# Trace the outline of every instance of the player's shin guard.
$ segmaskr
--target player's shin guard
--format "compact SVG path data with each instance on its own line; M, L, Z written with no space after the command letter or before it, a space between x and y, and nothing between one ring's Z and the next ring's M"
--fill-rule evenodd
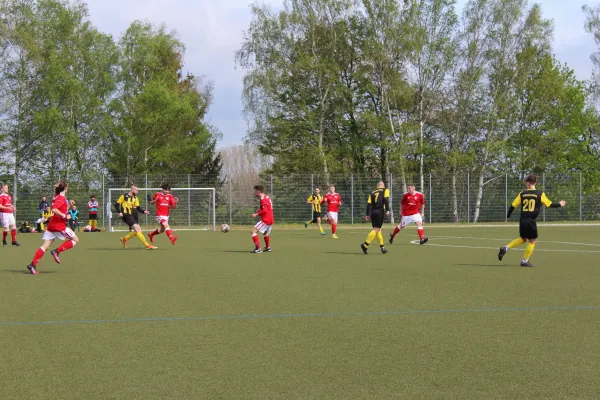
M135 230L133 231L132 231L125 236L125 239L128 240L132 239L133 237L137 236L137 232Z
M507 249L508 247L509 249L517 247L522 244L526 242L527 241L521 238L519 238L514 240L507 245Z
M46 251L42 248L38 248L36 252L32 261L33 266L36 267L41 258L44 256L45 252Z
M383 247L384 245L384 239L381 231L377 232L376 234L379 245Z
M60 246L56 249L56 252L60 254L60 253L70 249L74 247L76 244L77 243L73 240L69 240L65 242Z
M524 260L529 261L530 258L534 250L536 244L529 242L526 247L526 249L524 253Z
M253 233L252 235L252 239L254 243L256 248L260 248L260 244L258 236L256 233Z
M5 241L7 237L8 233L7 231L3 231L3 240Z
M12 229L11 232L12 242L16 242L17 231L16 229Z
M421 239L419 240L423 240L424 238L424 231L423 227L418 227L417 229L419 238Z
M172 239L172 230L168 229L166 230L165 231L165 232L168 238L171 239Z
M148 246L148 243L145 238L141 231L137 233L135 233L135 236L146 246Z
M267 235L265 236L264 237L265 247L269 248L270 246L270 237L271 236Z
M377 234L373 229L368 235L366 239L364 244L367 246L374 240L377 235Z
M394 238L400 231L399 225L398 227L397 225L392 233L392 238Z

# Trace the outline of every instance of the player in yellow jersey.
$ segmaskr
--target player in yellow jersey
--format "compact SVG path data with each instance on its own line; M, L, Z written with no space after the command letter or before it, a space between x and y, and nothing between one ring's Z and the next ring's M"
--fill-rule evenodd
M148 243L145 238L139 225L135 220L132 213L135 208L140 213L149 214L149 210L144 210L140 205L137 195L139 193L139 189L135 185L131 187L129 192L120 196L115 205L117 211L124 221L133 231L121 239L124 248L126 248L127 240L137 236L137 237L144 245L148 249L155 249L158 248Z
M371 221L373 229L368 235L365 241L361 246L361 248L366 255L370 244L376 237L377 239L382 253L385 254L387 251L384 246L384 240L381 230L384 220L384 216L389 216L390 212L389 199L390 195L389 190L385 188L384 181L379 181L376 189L368 197L365 220Z
M321 222L322 222L321 211L322 211L321 204L323 200L323 195L322 195L318 186L315 186L314 193L309 196L306 203L312 205L312 220L306 221L304 224L306 229L311 223L317 223L321 235L327 235L323 228Z
M566 204L564 200L557 202L550 201L543 191L535 189L537 179L535 175L529 175L525 181L527 189L519 193L513 202L507 214L507 220L518 206L521 211L519 227L519 237L511 242L507 245L500 248L497 258L501 261L509 249L514 248L522 244L527 243L525 253L520 265L523 267L534 267L529 261L534 249L538 235L536 219L538 216L542 205L551 208L555 208L564 207Z

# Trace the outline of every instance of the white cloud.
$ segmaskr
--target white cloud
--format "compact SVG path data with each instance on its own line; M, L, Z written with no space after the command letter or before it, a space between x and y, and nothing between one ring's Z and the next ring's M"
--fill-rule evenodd
M91 20L99 29L118 38L134 20L146 20L156 24L164 23L168 28L177 30L180 40L186 45L186 69L196 75L201 75L215 82L214 103L209 113L209 121L223 132L222 145L240 143L245 133L245 123L241 115L242 109L241 95L243 71L235 68L234 53L241 46L243 32L248 26L251 20L250 6L253 0L88 0ZM596 50L593 40L583 29L583 14L580 7L587 2L580 0L543 0L542 7L545 17L553 19L555 28L555 49L557 57L562 61L568 63L581 80L590 77L591 67L589 55ZM261 2L280 8L283 0L264 0ZM467 0L458 0L457 4L461 10Z

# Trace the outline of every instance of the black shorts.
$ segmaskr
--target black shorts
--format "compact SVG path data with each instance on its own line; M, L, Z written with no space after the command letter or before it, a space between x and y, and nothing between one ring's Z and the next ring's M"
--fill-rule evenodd
M98 218L98 214L89 214L89 218L87 219L92 220L97 220Z
M371 211L370 220L371 218L372 227L375 228L380 228L383 226L384 218L384 214L383 212L378 210L373 210L375 211Z
M318 218L322 218L322 214L320 212L314 211L313 212L313 217L312 222L317 222Z
M130 227L138 223L132 214L123 214L123 215L122 219L124 223Z
M537 222L533 219L528 218L520 219L519 230L519 234L521 238L526 239L537 239L538 237Z

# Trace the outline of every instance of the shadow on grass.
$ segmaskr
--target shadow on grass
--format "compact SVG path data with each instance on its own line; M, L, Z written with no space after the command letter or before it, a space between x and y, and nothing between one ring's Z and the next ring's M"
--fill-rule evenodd
M25 267L24 269L18 270L3 270L3 272L15 273L19 274L23 274L32 275ZM57 272L55 271L46 271L42 270L37 272L40 274L49 274Z
M363 256L364 258L365 254L357 252L336 252L328 251L323 253L329 254L333 254L348 255ZM373 252L372 254L374 254Z
M513 267L515 266L503 264L452 264L455 266L462 266L481 267Z

